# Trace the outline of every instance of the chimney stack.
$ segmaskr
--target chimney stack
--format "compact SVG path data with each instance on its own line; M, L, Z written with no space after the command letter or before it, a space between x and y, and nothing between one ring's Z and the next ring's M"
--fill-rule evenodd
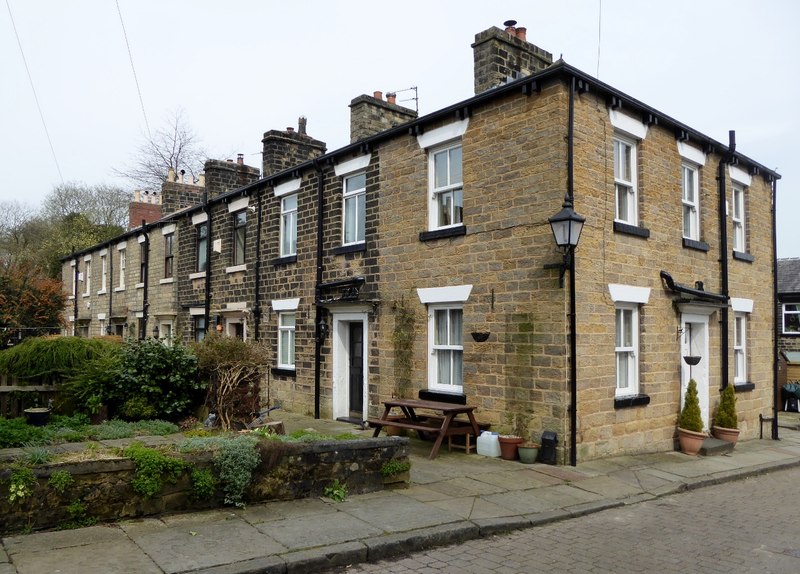
M307 119L301 115L298 119L298 127L296 131L293 127L287 127L285 131L271 130L265 133L262 142L263 146L262 161L263 178L300 164L324 154L326 150L326 144L307 135Z
M543 70L551 65L553 61L552 54L527 41L527 27L516 27L517 21L509 20L504 23L504 30L494 27L476 34L475 41L472 45L474 57L474 86L476 94Z
M374 91L373 96L362 95L352 100L350 104L351 112L351 143L355 142L396 126L417 119L417 112L396 104L396 94L392 92L386 94L386 101L383 101L383 91Z

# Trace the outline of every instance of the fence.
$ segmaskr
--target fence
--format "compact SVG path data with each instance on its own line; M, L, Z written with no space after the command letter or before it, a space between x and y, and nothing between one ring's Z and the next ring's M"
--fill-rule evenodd
M56 390L55 385L30 384L26 381L20 381L13 377L5 375L0 375L0 416L7 418L12 418L23 416L24 409L39 406L47 406L50 400L55 400ZM34 381L35 384L42 381Z

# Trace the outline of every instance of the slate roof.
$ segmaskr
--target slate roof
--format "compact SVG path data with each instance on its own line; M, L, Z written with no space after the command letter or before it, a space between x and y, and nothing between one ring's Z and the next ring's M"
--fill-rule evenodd
M800 293L800 258L778 259L778 270L777 285L779 294Z

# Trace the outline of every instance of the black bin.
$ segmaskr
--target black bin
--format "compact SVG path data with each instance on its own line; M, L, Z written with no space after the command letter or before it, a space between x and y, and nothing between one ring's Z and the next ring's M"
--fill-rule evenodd
M541 439L541 443L539 453L539 462L556 465L556 446L558 442L557 434L552 431L543 431Z

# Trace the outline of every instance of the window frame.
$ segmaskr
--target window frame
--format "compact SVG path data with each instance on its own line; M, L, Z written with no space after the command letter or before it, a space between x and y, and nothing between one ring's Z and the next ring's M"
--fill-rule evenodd
M121 290L125 290L125 281L127 258L127 249L118 249L119 257L119 281L117 289Z
M195 225L195 266L196 272L201 273L207 272L208 268L208 243L209 239L208 234L208 222L206 221Z
M174 233L169 233L164 235L164 278L166 279L173 278L174 274Z
M428 210L428 230L433 231L461 227L465 226L463 211L464 200L463 191L464 187L463 176L463 140L458 139L430 148L428 152L429 205ZM447 161L446 170L447 184L437 187L436 178L437 157L446 153ZM446 195L451 198L449 211L450 223L441 223L440 217L442 213L441 206L441 198ZM458 181L454 181L451 153L455 149L459 150L460 163L458 171L461 176Z
M277 362L278 369L296 370L296 334L297 314L296 310L279 311L277 315L278 329ZM284 324L284 320L290 317L292 318L292 325ZM284 351L288 351L287 361L284 361ZM284 333L288 339L284 341Z
M231 261L233 266L242 265L246 264L247 216L247 209L243 209L232 213L232 246Z
M366 169L358 172L347 175L343 177L342 186L342 245L344 246L364 244L365 240L366 198L366 190L367 182ZM355 202L354 226L355 232L355 239L348 240L348 216L351 211L347 208ZM363 186L352 189L348 189L348 182L363 177Z
M621 398L639 395L640 382L639 377L640 370L639 366L640 342L639 338L640 322L640 314L639 303L630 303L616 302L615 307L615 398ZM625 313L630 313L630 345L620 344L620 336L625 325ZM628 354L626 370L627 374L626 387L620 387L620 356L623 352ZM622 316L622 323L619 322Z
M464 361L464 324L463 303L438 303L428 305L428 389L430 390L454 393L463 393ZM439 332L437 319L440 312L446 312L447 327L446 331L448 339L446 343L436 342L436 337ZM444 383L439 380L440 368L440 362L444 356L447 356L450 363L448 383ZM451 330L453 313L458 313L460 322L460 330L461 340L457 343L449 338L454 334Z
M84 289L83 296L87 297L91 295L91 260L84 260Z
M732 222L733 250L738 252L747 253L746 227L745 186L735 181L732 186L732 211L731 209Z
M700 201L699 178L699 166L692 163L684 161L681 166L682 208L682 216L683 224L682 233L684 238L696 241L700 241L701 233ZM691 181L692 190L694 195L693 199L687 198L687 181ZM689 232L687 235L687 208L692 215L689 221Z
M781 333L787 335L800 335L800 302L782 303L782 322ZM787 315L797 317L797 330L786 330L786 324ZM787 311L786 307L790 305L795 306L797 310Z
M100 275L101 285L99 292L98 290L98 295L107 293L107 255L100 255L101 269L101 277Z
M639 226L638 191L638 141L620 134L615 134L613 138L613 164L615 191L615 221L634 226ZM621 146L625 146L630 149L630 158L628 168L630 172L630 179L624 179L618 174L623 166L619 164L625 156L621 152ZM626 187L628 191L627 198L627 211L624 215L620 213L620 186Z
M148 247L148 243L143 241L139 243L140 249L139 279L139 283L144 284L147 274L147 265Z
M192 323L193 327L193 337L195 342L201 342L206 338L207 332L206 318L204 314L198 315L193 315L193 319Z
M291 193L280 197L280 257L288 257L297 255L297 227L299 194L295 193ZM287 200L294 200L294 208L286 208ZM291 242L287 246L287 238Z
M747 314L742 312L736 312L734 315L734 340L733 344L734 354L734 384L745 384L747 381Z

